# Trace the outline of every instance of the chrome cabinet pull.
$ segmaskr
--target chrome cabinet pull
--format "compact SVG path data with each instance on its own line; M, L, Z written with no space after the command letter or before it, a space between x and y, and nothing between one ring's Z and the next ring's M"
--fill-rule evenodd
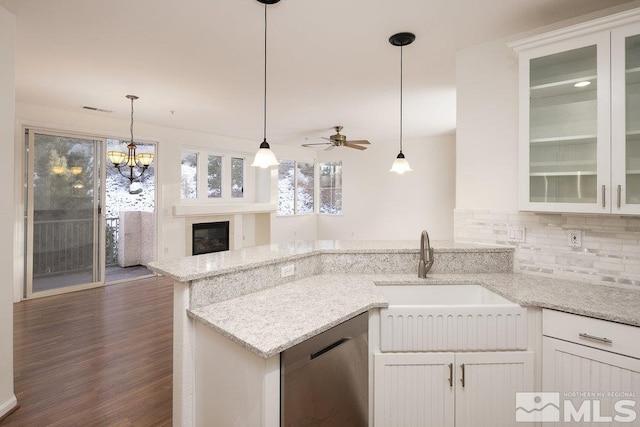
M617 208L621 208L621 185L618 185L617 188Z
M451 363L448 365L449 371L449 377L448 379L450 387L453 387L453 363Z
M609 339L605 337L601 337L595 336L585 333L579 333L579 337L585 339L591 340L607 344L612 344L612 340Z
M605 185L603 185L601 186L602 198L602 206L603 208L606 207L606 203L605 199L606 193L606 189Z
M465 364L461 364L461 384L464 389L465 386Z

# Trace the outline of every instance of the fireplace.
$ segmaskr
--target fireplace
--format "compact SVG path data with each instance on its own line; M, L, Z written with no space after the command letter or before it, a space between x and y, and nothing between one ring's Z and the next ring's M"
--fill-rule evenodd
M196 255L215 252L225 251L229 250L229 221L223 221L219 222L215 222L192 224L192 255Z

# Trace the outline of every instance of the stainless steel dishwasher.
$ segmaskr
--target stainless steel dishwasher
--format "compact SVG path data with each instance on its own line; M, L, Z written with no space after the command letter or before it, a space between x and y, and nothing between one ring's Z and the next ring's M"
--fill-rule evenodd
M281 353L281 427L316 427L333 426L366 427L368 422L368 314L365 312L301 343Z

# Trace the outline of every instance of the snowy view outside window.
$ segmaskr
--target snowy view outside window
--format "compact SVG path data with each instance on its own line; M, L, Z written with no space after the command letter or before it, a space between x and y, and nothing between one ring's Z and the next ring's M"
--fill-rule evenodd
M289 215L309 213L314 213L314 185L315 173L314 163L297 162L290 160L283 160L279 162L278 175L278 215Z
M197 198L197 186L198 166L197 168L198 160L198 154L190 152L183 152L181 158L181 198L186 199L193 199Z
M339 162L320 163L319 168L320 192L320 200L319 211L321 214L342 215L342 165L340 160Z
M295 209L295 203L294 199L295 191L295 180L294 175L295 167L294 169L295 162L291 160L282 160L279 162L278 173L278 215L294 215Z
M295 205L297 214L310 213L314 213L314 163L309 163L297 162L296 167L296 201Z
M244 195L244 159L232 157L231 160L231 196L234 198L242 198Z
M212 155L208 155L208 172L207 176L208 180L208 198L220 198L222 195L222 156Z

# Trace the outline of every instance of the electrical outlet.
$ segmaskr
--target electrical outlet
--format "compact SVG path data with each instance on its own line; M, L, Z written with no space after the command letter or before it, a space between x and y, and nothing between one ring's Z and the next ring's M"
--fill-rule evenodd
M511 242L513 242L524 243L526 239L526 231L525 227L517 226L512 226L508 228L507 233L507 240Z
M294 275L295 271L295 266L294 264L291 264L281 267L281 278L292 276Z
M582 247L582 231L580 230L567 230L567 232L568 246L578 248Z

